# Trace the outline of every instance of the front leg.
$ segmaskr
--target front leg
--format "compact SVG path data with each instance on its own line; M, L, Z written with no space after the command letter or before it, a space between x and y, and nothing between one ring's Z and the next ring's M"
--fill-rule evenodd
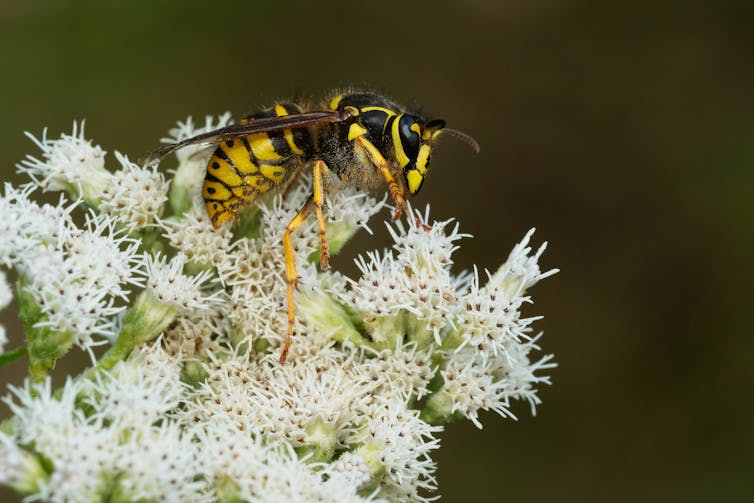
M363 136L359 136L354 139L354 146L367 157L370 161L381 173L388 185L389 191L396 208L394 218L399 219L403 211L410 214L403 191L391 173L387 161L373 144Z
M413 216L407 204L406 199L408 194L406 190L401 188L390 171L386 160L375 146L368 140L362 136L359 136L354 139L355 148L359 149L381 173L386 181L392 198L396 207L394 219L398 221L403 211L408 216ZM414 216L415 225L426 231L431 230L431 227L420 221L420 219Z

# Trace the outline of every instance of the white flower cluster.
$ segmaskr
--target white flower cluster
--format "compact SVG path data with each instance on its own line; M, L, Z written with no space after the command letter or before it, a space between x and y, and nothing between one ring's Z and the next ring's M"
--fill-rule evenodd
M4 272L0 271L0 310L4 309L11 303L13 296L11 289ZM0 354L4 352L4 348L8 341L5 329L1 324L0 327Z
M45 190L63 190L80 193L86 201L95 201L108 183L109 173L104 166L106 152L84 137L84 124L79 125L74 121L71 135L64 134L58 139L51 140L47 138L47 128L43 130L42 138L38 139L28 132L26 134L42 151L42 160L30 155L17 166L19 172L28 174L36 184Z
M48 327L62 333L68 333L80 346L90 346L93 336L113 336L115 328L115 315L125 308L115 304L116 299L127 300L130 287L142 285L137 275L142 260L137 251L139 243L118 230L114 220L106 215L85 214L83 228L76 227L70 215L76 204L65 204L63 199L58 206L40 205L29 199L33 186L19 191L6 183L4 196L0 198L0 208L6 213L0 227L3 237L0 247L0 263L16 269L23 278L23 288L35 298L40 315L33 320L35 327Z
M45 129L40 140L27 132L27 136L42 150L42 160L30 155L17 165L19 172L28 174L36 184L44 190L65 190L75 197L80 197L88 204L111 216L122 225L130 229L146 227L158 215L167 199L168 185L163 176L153 168L137 166L120 153L114 154L123 168L112 173L105 168L105 151L85 139L83 122L80 127L74 121L72 134L62 135L60 139L49 140Z
M23 388L14 388L5 400L14 415L0 430L0 482L32 498L56 502L107 499L111 501L387 502L430 501L437 485L433 455L443 423L463 416L481 428L480 411L491 410L511 418L512 400L524 398L534 407L539 402L536 385L550 381L539 372L553 366L549 356L533 357L538 348L530 327L538 318L521 314L530 302L528 288L555 271L541 272L537 262L545 246L532 253L529 234L513 250L504 265L481 282L478 272L454 275L452 257L462 237L457 223L431 221L427 212L388 225L395 245L389 250L368 252L356 260L361 274L356 279L319 269L319 229L313 217L293 234L297 273L295 334L286 364L278 360L287 325L285 262L281 243L283 232L312 189L306 176L288 193L267 196L242 216L234 229L213 230L200 202L203 151L195 146L177 152L178 167L169 186L154 166L142 168L116 153L122 169L114 174L104 169L104 153L75 129L73 135L38 141L44 160L29 158L19 166L44 190L66 190L92 208L78 227L77 204L40 205L29 199L33 187L19 190L7 185L0 207L14 217L1 224L0 264L17 269L22 282L18 309L33 322L25 324L32 376ZM328 196L325 217L332 254L385 205L371 196L346 190ZM65 352L51 346L76 343L87 348L97 339L112 345L89 369L54 392L45 372ZM175 141L229 122L227 115L196 130L189 120L170 133ZM8 303L9 290L0 276L0 307ZM171 214L162 215L168 192Z
M102 190L102 202L99 207L101 211L112 216L129 229L143 228L149 224L158 216L167 198L168 185L162 174L157 171L155 167L141 167L128 160L125 156L116 151L115 156L123 168L112 173L109 182Z

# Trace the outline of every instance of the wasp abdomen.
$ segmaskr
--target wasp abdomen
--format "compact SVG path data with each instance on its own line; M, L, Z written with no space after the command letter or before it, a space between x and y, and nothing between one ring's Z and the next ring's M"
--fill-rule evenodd
M312 148L312 140L307 128L285 129L281 131L263 132L229 138L219 143L208 163L202 194L209 217L216 228L233 219L240 209L248 205L258 196L283 183L290 170L291 162L299 158L306 157ZM241 122L249 122L260 118L302 113L300 107L290 104L278 104L270 108L243 118Z

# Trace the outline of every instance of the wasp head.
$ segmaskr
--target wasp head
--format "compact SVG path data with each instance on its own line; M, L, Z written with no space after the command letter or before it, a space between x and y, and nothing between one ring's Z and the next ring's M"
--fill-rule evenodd
M395 151L395 156L403 172L405 183L409 193L413 195L419 192L428 171L431 153L431 143L445 126L445 120L434 120L424 124L420 117L408 114L401 114L392 124L392 138Z

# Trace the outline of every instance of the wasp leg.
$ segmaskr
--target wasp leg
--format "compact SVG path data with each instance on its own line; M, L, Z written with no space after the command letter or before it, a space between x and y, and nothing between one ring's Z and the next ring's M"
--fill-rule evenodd
M408 214L408 208L402 190L390 171L387 162L375 145L361 135L354 139L355 146L361 150L378 170L380 171L388 185L389 191L396 207L394 218L399 219L402 212L404 211Z
M402 190L390 171L386 160L375 146L368 140L362 136L358 136L354 140L355 145L363 151L376 168L380 170L388 185L389 190L396 207L394 219L398 220L404 210L407 216L411 214L406 201L406 191ZM424 230L430 230L431 227L423 223L417 218L415 218L416 225Z
M313 199L319 227L320 243L321 250L320 257L320 268L324 270L329 268L329 248L327 238L325 222L322 211L322 207L324 203L324 191L322 179L323 174L329 174L329 169L323 160L317 160L314 165L313 170Z
M284 363L291 343L291 338L293 331L295 318L294 303L293 297L295 288L297 288L297 276L295 264L295 253L291 241L291 233L296 229L303 224L314 206L314 195L310 197L293 219L289 222L283 235L282 242L284 247L286 272L288 327L283 350L279 359L280 363Z

